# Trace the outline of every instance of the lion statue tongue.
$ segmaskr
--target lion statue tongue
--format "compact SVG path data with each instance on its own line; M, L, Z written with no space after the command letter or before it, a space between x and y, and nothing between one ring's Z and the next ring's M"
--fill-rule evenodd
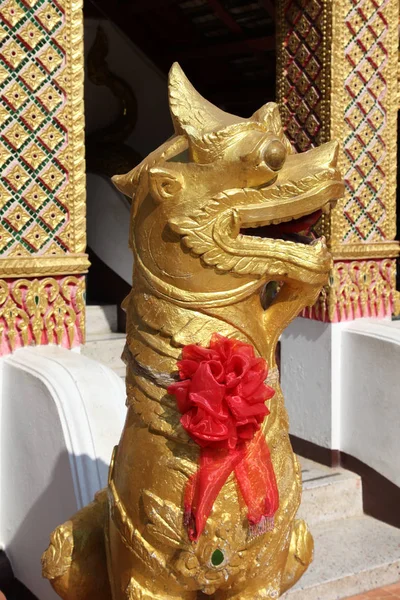
M313 213L305 216L301 218L293 220L289 222L279 224L275 226L277 230L281 233L287 234L294 233L299 233L303 232L307 234L313 226L317 223L320 218L322 214L322 210L318 210Z

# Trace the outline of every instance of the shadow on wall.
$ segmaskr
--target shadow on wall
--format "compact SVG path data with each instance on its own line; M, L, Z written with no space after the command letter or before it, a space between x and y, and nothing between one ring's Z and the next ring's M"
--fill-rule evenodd
M41 600L55 600L59 598L48 581L42 578L41 571L41 556L48 546L51 532L59 525L67 521L79 508L72 506L70 501L65 502L65 474L69 473L71 460L87 468L88 462L92 464L93 469L98 470L102 482L106 485L108 473L108 465L101 461L95 461L86 456L71 457L65 452L58 458L48 485L41 495L35 500L22 519L9 544L6 551L11 561L15 576L23 583ZM7 600L13 600L11 595L7 595ZM23 555L23 561L19 560ZM23 600L19 596L17 600Z
M100 19L86 18L84 24L85 58L93 44L99 24L103 28L108 39L109 49L107 60L110 70L125 81L132 89L137 100L138 120L134 130L125 142L144 157L172 135L172 125L168 107L166 78L144 54L114 25L108 21ZM96 86L88 80L86 71L85 76L85 99L86 133L90 134L114 122L118 111L118 103L109 89L104 86Z

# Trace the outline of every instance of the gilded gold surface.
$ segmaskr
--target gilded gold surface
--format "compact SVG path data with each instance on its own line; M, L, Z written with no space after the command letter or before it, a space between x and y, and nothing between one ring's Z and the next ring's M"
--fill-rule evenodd
M381 260L368 259L355 261L347 260L335 261L334 266L331 272L329 285L324 288L315 305L306 309L305 315L323 321L336 322L346 320L351 320L362 317L383 317L388 314L399 314L399 297L396 291L396 264L393 259L385 258Z
M67 276L65 277L47 277L40 279L28 279L22 278L15 281L0 280L0 348L2 354L31 344L54 343L71 347L84 341L85 310L84 295L84 282L83 277Z
M288 423L275 362L275 348L281 332L300 311L315 301L332 265L323 237L310 245L258 236L256 228L297 218L328 206L344 192L337 168L337 145L333 142L304 154L294 155L282 131L277 105L267 104L247 120L224 113L199 96L176 64L171 70L169 86L170 105L176 134L128 174L114 178L117 187L132 198L130 241L134 254L134 288L124 303L127 313L127 341L124 356L127 366L127 418L119 446L115 450L110 469L108 491L55 532L43 559L44 575L49 578L58 594L64 599L139 600L195 599L198 591L221 600L277 598L300 578L312 559L313 541L305 523L294 519L300 502L301 473L288 438ZM196 543L190 542L183 521L183 493L189 477L196 471L199 449L181 426L175 400L165 390L174 379L182 346L193 342L208 346L213 331L252 344L271 366L267 382L277 390L262 429L268 442L279 487L280 504L272 530L251 533L246 517L247 510L234 478L229 477L217 499L202 535ZM270 281L280 281L279 292L273 301L263 305L264 289ZM224 561L216 567L210 557L217 548L223 553Z

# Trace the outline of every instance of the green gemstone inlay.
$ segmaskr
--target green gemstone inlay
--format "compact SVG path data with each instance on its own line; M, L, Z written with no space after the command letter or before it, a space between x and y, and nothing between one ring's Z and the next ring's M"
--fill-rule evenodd
M221 565L224 561L225 558L223 553L220 549L216 549L213 553L211 557L211 561L212 565L216 567Z

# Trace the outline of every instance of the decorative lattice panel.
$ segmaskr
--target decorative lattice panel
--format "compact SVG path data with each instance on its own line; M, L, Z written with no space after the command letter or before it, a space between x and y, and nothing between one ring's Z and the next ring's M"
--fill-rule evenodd
M0 100L0 249L1 257L24 259L43 256L52 257L82 253L85 248L83 140L83 115L81 85L82 75L81 38L74 50L74 29L81 35L80 8L67 0L6 0L0 3Z
M0 272L3 278L0 282L0 355L29 344L56 343L69 347L81 343L84 333L84 273L89 267L85 251L85 202L83 80L83 25L81 0L0 0Z
M329 286L323 293L317 305L308 311L306 315L323 320L344 320L357 317L390 314L395 307L395 258L398 254L398 243L394 241L396 226L398 27L398 2L394 0L288 0L282 2L278 22L279 35L278 96L287 133L297 150L301 151L335 138L342 144L341 167L346 186L345 196L328 217L323 217L318 230L327 237L335 262ZM375 285L365 284L373 271ZM361 272L366 281L357 278ZM355 268L359 260L360 269ZM377 301L376 294L382 294Z
M281 14L279 18L281 39L278 58L279 62L278 97L280 103L283 123L290 139L298 151L304 151L329 139L329 101L324 93L329 77L330 70L326 52L329 41L327 24L330 18L330 5L322 0L291 0L280 3Z
M389 171L397 168L389 158L391 150L388 146L395 132L389 133L388 112L391 108L390 79L389 50L391 42L388 19L389 15L390 0L378 1L366 0L362 2L349 1L345 3L344 44L344 69L343 73L344 107L343 141L344 155L343 173L347 190L346 200L343 209L345 219L345 226L337 236L337 243L376 243L387 239L388 196L391 180Z

